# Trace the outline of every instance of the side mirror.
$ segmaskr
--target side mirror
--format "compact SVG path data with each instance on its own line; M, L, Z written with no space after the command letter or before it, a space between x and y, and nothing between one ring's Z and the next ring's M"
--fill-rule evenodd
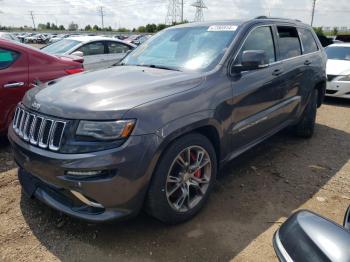
M261 50L247 50L242 53L241 64L242 65L236 65L234 66L234 70L244 71L255 70L265 68L269 66L269 62L267 57L265 51Z
M336 223L309 211L302 210L295 213L284 223L275 234L273 240L273 244L276 254L280 261L349 261L350 257L350 233Z
M344 228L350 231L350 205L345 215L343 224Z
M76 51L71 54L71 55L81 57L85 56L83 55L85 54L81 51Z

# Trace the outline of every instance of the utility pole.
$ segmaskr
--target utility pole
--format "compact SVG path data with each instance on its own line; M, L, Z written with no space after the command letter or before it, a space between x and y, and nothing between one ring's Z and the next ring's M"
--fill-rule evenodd
M314 18L316 4L316 0L313 0L312 16L311 19L311 26L313 26Z
M101 6L100 9L100 14L101 18L102 30L104 27L104 15L103 6Z
M184 0L182 0L181 3L181 21L183 24L184 20Z
M31 19L32 17L33 27L35 31L36 29L34 18L33 11L30 11Z

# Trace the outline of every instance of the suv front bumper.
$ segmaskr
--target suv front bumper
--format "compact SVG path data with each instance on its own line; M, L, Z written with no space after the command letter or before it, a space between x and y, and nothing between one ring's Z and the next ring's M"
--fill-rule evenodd
M8 136L12 146L15 160L19 166L19 179L26 193L37 198L52 207L71 216L91 222L103 222L121 219L136 215L141 209L150 179L156 162L154 158L159 142L159 137L155 135L132 136L120 147L113 149L91 153L77 154L62 154L41 149L33 146L21 140L10 126ZM109 171L112 175L104 177L75 177L67 175L67 171Z

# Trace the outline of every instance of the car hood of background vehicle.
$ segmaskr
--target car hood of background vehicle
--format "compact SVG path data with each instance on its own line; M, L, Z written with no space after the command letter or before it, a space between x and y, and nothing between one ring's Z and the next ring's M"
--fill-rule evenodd
M123 114L130 109L142 104L191 89L201 84L204 78L198 73L188 73L176 71L143 67L129 66L120 66L113 68L69 76L56 81L55 83L31 89L24 98L23 103L26 106L48 115L70 119L113 119L122 118ZM40 105L39 109L33 108L33 104Z
M350 61L328 59L327 64L327 75L342 75L349 74L350 72Z

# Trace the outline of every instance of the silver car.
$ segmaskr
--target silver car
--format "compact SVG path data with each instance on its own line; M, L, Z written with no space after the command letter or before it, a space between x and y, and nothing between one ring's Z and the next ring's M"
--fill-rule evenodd
M116 39L104 37L96 36L79 36L77 37L69 37L47 46L41 49L43 51L51 54L60 55L68 55L79 56L84 57L84 66L86 70L92 70L104 68L107 68L118 62L131 50L135 48L135 45L124 42Z

